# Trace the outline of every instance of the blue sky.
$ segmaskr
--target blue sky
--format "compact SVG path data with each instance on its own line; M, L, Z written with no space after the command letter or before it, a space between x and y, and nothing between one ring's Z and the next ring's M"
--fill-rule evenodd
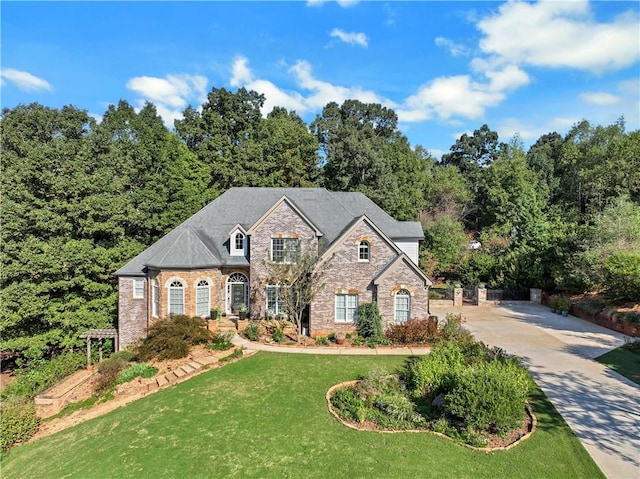
M108 105L124 98L136 107L151 100L170 127L188 104L200 106L212 87L247 88L266 94L265 115L276 104L298 112L309 123L328 102L354 98L391 107L398 113L400 128L414 146L420 144L437 156L448 150L462 132L472 132L486 122L506 142L517 132L528 147L541 135L554 130L564 135L575 122L585 118L596 124L610 124L624 114L628 131L640 129L640 2L541 1L537 2L244 2L112 2L1 2L1 107L37 102L57 108L70 103L100 118Z

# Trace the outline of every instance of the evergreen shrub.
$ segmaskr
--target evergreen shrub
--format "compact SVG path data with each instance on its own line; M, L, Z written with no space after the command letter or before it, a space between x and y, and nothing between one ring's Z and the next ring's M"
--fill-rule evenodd
M369 339L378 340L383 337L382 319L376 302L369 303L364 303L359 306L356 318L356 328L359 336L365 339Z
M522 424L524 416L525 403L530 389L530 379L525 369L509 362L493 361L476 364L459 371L452 389L445 396L445 409L449 414L463 418L467 428L477 429L494 432L505 432Z
M18 398L13 398L3 402L0 408L0 445L2 450L6 450L18 442L22 442L27 440L37 431L39 424L34 401L30 399Z

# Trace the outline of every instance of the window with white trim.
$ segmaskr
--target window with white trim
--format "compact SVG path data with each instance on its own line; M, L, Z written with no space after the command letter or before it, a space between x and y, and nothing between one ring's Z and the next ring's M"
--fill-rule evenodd
M142 279L134 279L133 282L133 298L138 299L144 298L144 280Z
M273 316L281 314L287 314L286 304L285 300L286 294L290 294L290 287L277 285L266 285L266 308L268 316Z
M233 256L242 256L245 254L245 250L246 238L245 234L240 231L236 231L231 237L230 242L230 254Z
M370 260L370 246L369 242L365 241L361 241L358 246L358 261L367 262Z
M335 322L354 322L358 306L358 294L335 294Z
M153 280L152 289L152 316L154 317L158 317L159 315L159 285L157 280Z
M196 290L196 316L204 317L208 317L210 314L210 286L207 280L201 280L197 283Z
M271 238L271 260L276 263L280 263L291 264L297 261L299 250L299 238Z
M411 297L409 292L405 289L401 289L396 293L395 298L395 323L403 323L409 320L410 318Z
M168 299L168 311L169 315L177 315L184 314L184 285L179 280L175 280L170 283L168 288L169 292Z

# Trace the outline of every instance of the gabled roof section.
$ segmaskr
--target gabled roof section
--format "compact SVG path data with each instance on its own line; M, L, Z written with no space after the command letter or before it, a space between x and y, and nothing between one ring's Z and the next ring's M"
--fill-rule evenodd
M319 237L324 235L310 219L305 215L300 210L285 194L265 212L247 231L247 235L252 235L255 230L280 206L285 203L293 209L314 231L315 235Z
M400 266L404 264L416 273L419 277L423 279L425 286L431 286L434 284L419 267L404 253L403 253L393 261L386 267L375 277L373 281L375 285L379 285L382 280L389 274Z
M206 239L201 238L196 230L189 228L184 228L176 236L174 240L170 242L164 242L162 248L147 260L147 266L151 268L186 268L190 269L195 268L199 268L212 267L220 265L220 259L214 254L210 245L205 245Z
M228 233L228 237L229 236L238 230L244 234L248 233L247 232L246 228L241 224L239 223L235 225L234 225Z
M365 223L375 232L382 237L385 242L398 254L403 254L402 250L379 228L365 215L362 215L354 220L335 240L322 254L322 258L319 263L322 263L328 259L343 242L345 238L349 236L357 227L363 223Z

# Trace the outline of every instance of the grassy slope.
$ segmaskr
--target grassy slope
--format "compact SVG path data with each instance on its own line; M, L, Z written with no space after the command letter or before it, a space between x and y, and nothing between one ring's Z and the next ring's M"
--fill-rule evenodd
M603 477L582 446L541 393L535 397L534 406L539 419L539 429L530 440L508 452L484 453L474 451L427 433L384 434L351 430L338 423L327 411L325 393L329 387L341 381L355 379L377 364L393 370L404 358L365 356L315 356L259 353L237 363L204 373L186 382L138 401L126 407L34 443L17 447L4 456L1 463L3 479L32 477L125 478L226 477L251 478L316 478L339 477L358 478L471 477L476 478Z
M617 348L595 359L602 364L624 376L634 382L640 385L640 354L621 348Z

